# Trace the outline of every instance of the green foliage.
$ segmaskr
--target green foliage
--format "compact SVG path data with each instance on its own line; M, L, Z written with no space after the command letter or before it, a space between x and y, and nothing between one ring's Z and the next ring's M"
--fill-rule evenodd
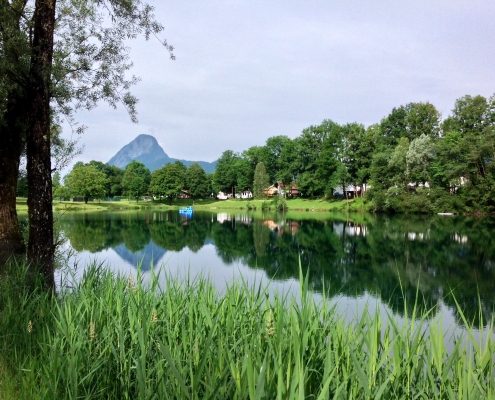
M225 151L218 161L217 167L210 182L196 166L186 173L196 178L186 177L183 185L170 190L178 194L180 190L187 187L193 197L202 197L221 190L225 193L253 189L255 197L263 197L263 191L271 182L280 181L284 183L294 182L303 198L333 198L334 191L338 188L352 187L371 188L365 197L366 204L359 210L370 209L380 212L414 212L431 213L454 209L458 212L495 212L495 95L488 99L481 96L464 96L456 101L452 114L440 124L440 114L431 103L411 103L395 108L378 124L371 125L367 128L358 123L337 124L331 120L325 120L319 125L313 125L303 130L300 136L293 139L280 135L268 138L264 146L254 146L239 154L229 150ZM265 175L269 178L261 183L255 169L262 164L265 168ZM115 188L106 192L119 193L119 175L115 174ZM92 162L100 170L107 171L108 167L101 163ZM110 182L113 175L105 171Z
M126 166L122 179L122 183L123 192L129 197L137 198L136 199L138 202L139 197L147 193L150 184L151 178L151 174L148 168L145 167L145 165L135 160L134 160Z
M232 193L234 188L237 184L237 170L235 165L239 158L239 156L232 151L228 150L223 152L222 156L218 159L217 164L215 171L213 175L213 180L212 184L215 192L222 191L228 193Z
M473 96L467 95L456 100L454 108L452 111L452 116L448 117L443 123L443 130L446 132L453 131L457 131L464 135L472 133L482 133L485 128L492 126L495 122L495 115L494 111L495 107L495 95L488 100L481 95Z
M244 158L238 158L234 163L233 167L236 173L236 191L241 192L245 190L251 189L253 184L253 179L254 172L250 162Z
M388 164L389 171L393 174L392 182L391 183L396 185L400 185L406 188L409 182L409 178L407 168L407 153L409 149L410 143L408 138L403 137L398 140L398 143L391 154Z
M55 172L52 177L52 190L54 191L57 187L61 186L61 179L60 174L59 172Z
M274 208L277 210L282 211L287 210L287 204L286 199L280 196L276 196L274 200L273 199Z
M272 182L279 180L284 181L288 181L292 178L287 179L287 168L290 164L290 161L287 165L282 157L282 155L291 141L287 136L279 135L281 136L274 136L267 139L264 147L265 151L265 157L259 162L263 162L267 171L269 177L269 181Z
M266 194L264 193L264 189L268 188L270 184L269 183L269 177L263 162L261 162L256 165L254 176L253 187L253 194L255 198L259 198L266 197Z
M106 196L113 197L122 195L122 179L124 174L124 170L120 169L119 167L98 161L93 160L88 163L94 166L99 170L104 173L106 177L108 182L106 190Z
M18 197L28 197L28 186L26 172L24 171L19 171L19 178L18 176L16 195Z
M80 108L92 109L98 101L104 101L113 107L120 103L126 108L132 120L136 121L136 109L137 99L128 90L139 80L128 72L132 65L128 48L128 40L142 36L147 40L151 36L158 36L163 30L163 26L156 20L153 7L141 0L135 0L122 2L112 1L108 3L64 0L59 0L57 4L56 40L54 46L53 76L52 80L55 84L53 88L53 95L57 100L56 104L59 112L71 116L74 110ZM163 45L173 59L172 47L164 40Z
M209 178L202 167L198 163L194 163L189 166L185 175L185 185L189 191L189 195L194 199L199 198L205 198L209 196L211 192L211 182Z
M66 186L58 186L53 192L53 198L56 199L58 198L59 200L66 199L70 199L71 195L71 190Z
M89 197L97 198L101 198L105 196L107 183L108 183L107 179L104 173L100 171L93 165L88 164L84 165L81 163L77 163L69 174L65 178L65 183L67 187L73 195L84 197L86 203ZM59 197L65 197L64 195Z
M151 176L151 182L149 188L150 192L155 196L167 196L171 205L173 198L182 194L182 190L185 188L186 182L186 178L187 168L179 161L172 164L171 163L167 164L160 169L153 172Z
M431 103L410 103L408 106L408 112L405 120L408 137L411 142L423 135L425 135L431 138L437 138L440 132L440 123L441 115Z
M272 204L271 203L271 202L267 200L263 200L261 203L261 209L264 210L268 210L270 209Z
M246 208L249 210L254 210L256 209L256 205L252 203L249 200L246 205Z
M406 163L407 167L406 174L411 182L424 184L430 181L430 163L433 158L433 144L430 136L422 134L420 136L412 141L406 154Z

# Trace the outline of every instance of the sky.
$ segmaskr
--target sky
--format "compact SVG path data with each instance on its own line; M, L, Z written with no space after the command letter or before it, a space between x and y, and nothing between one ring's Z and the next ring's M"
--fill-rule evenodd
M161 36L174 46L175 61L170 60L168 53L155 38L129 41L131 58L135 64L131 72L142 79L131 91L138 97L138 124L132 123L122 106L114 109L104 104L90 111L80 111L75 118L87 128L80 140L85 152L74 160L87 162L93 159L105 162L139 134L153 134L169 157L198 161L215 161L226 150L241 152L252 146L265 144L267 138L278 135L294 138L300 135L303 129L329 119L341 124L357 122L367 126L377 123L395 107L412 102L431 102L445 118L451 112L456 99L468 94L489 97L495 93L495 4L492 0L409 0L337 0L317 1L237 0L182 1L147 0L155 9L157 18L165 28ZM64 134L70 138L70 130L64 125Z

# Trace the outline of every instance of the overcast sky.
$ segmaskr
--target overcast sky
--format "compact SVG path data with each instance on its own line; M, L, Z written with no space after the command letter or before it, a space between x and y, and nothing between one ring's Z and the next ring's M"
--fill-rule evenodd
M467 94L491 96L495 91L495 0L415 0L405 1L391 0L263 1L193 0L148 0L156 9L157 18L165 27L163 35L175 48L176 61L171 61L167 52L155 39L130 42L135 74L143 78L132 91L138 98L138 124L132 123L122 107L115 110L103 104L90 112L80 112L76 118L88 128L81 141L86 147L79 159L85 162L94 159L106 162L122 147L141 133L154 135L169 157L193 160L214 161L226 150L242 151L254 145L263 145L268 137L279 135L297 137L304 128L330 118L338 123L359 122L366 126L378 122L395 107L411 102L432 102L445 118L457 99Z

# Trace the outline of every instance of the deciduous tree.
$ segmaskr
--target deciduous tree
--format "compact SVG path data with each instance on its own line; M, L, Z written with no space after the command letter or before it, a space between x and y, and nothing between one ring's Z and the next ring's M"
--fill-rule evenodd
M89 164L83 165L77 164L65 178L65 184L72 194L76 196L80 196L84 198L84 202L87 203L90 197L97 198L105 197L108 181L104 173L99 170L93 165ZM64 195L59 197L65 197Z
M122 187L125 194L130 198L136 198L136 202L138 202L140 197L148 192L149 187L151 179L151 174L148 168L144 164L134 160L127 165L124 171L122 182Z
M213 175L213 187L216 192L221 191L234 194L234 190L237 184L237 170L235 165L240 156L231 150L228 150L223 152L221 157L218 159L217 164L215 171Z
M149 189L152 194L156 196L166 196L171 204L173 199L182 193L182 191L185 187L186 181L186 167L179 160L173 164L169 163L159 169L154 171L151 176L151 182L149 186Z
M210 193L209 181L207 175L202 167L198 163L194 163L189 166L185 175L185 185L189 191L189 195L194 199L208 197Z

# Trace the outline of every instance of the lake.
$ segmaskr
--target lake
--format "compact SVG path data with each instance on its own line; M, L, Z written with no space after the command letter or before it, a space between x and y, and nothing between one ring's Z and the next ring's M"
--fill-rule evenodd
M469 320L481 328L480 314L485 318L492 318L495 302L495 242L493 238L495 219L488 217L433 216L400 215L390 216L367 214L249 212L195 211L192 216L183 216L177 211L150 211L91 213L68 213L58 217L57 227L66 239L65 252L76 251L68 257L77 278L91 262L97 262L120 273L137 275L137 265L141 265L144 278L152 272L189 279L202 275L208 277L221 292L234 280L242 280L252 286L270 281L270 291L298 293L299 265L308 273L311 288L320 299L323 291L349 318L367 305L377 304L381 312L402 316L405 310L411 310L417 295L425 309L431 310L430 318L441 314L448 324L463 325L456 306L456 300Z

